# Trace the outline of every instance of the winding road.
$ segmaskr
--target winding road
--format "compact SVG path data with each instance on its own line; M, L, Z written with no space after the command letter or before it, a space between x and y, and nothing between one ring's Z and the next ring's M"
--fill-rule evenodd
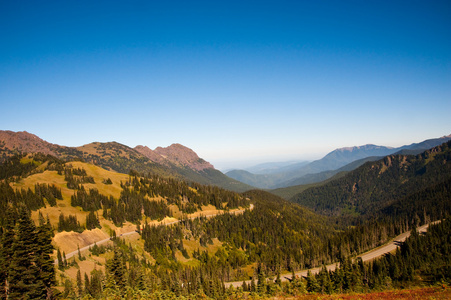
M395 251L397 247L409 237L412 231L408 231L397 236L385 245L379 247L357 256L357 258L361 258L365 262L377 258L387 253ZM296 277L306 277L309 271L313 274L317 274L323 267L317 267L312 269L302 270L295 273ZM96 244L99 245L109 242L110 238L101 240L80 249L80 252L85 251ZM234 282L225 282L225 287L232 285L236 287L242 286L243 281L236 281ZM281 274L281 281L289 281L292 277L291 272L286 274ZM249 208L232 211L231 214L238 214L242 213L247 209L253 210L254 206L252 203ZM427 231L429 223L417 228L417 232L423 233ZM78 249L65 255L66 256L66 260L78 254ZM335 271L337 264L330 264L325 267L330 271ZM131 232L122 233L119 237L129 236L137 233L137 231L129 231ZM210 218L223 213L223 212L216 213L205 216L205 217ZM160 224L171 225L180 222L180 220ZM200 216L192 216L187 219L194 219ZM438 223L441 221L436 221L431 223L434 224ZM251 280L247 280L246 283L250 284ZM56 265L58 263L56 258L55 263Z
M388 243L384 245L357 256L357 258L361 258L363 262L371 260L393 251L403 242L409 237L411 232L409 231L397 236L392 240ZM323 267L317 267L315 268L299 271L295 273L296 277L306 277L309 271L313 274L317 274ZM243 281L237 281L235 282L226 282L224 286L228 287L232 284L235 288L243 285ZM281 281L289 281L292 277L292 273L286 274L281 274ZM427 224L417 228L417 232L423 233L427 231L429 224ZM327 270L331 271L335 271L337 264L330 264L326 266ZM251 280L244 281L248 284L251 284ZM441 221L436 221L431 224L439 223Z
M82 252L88 250L89 248L94 246L95 244L100 245L108 242L112 240L109 238L105 238L107 239L100 240L87 246L83 247L79 249L81 253ZM201 216L208 218L210 218L218 215L224 213L224 211L219 211L219 212L207 215L202 215L202 214L190 217L187 218L189 219L193 219L197 218ZM227 212L233 214L239 214L243 213L246 209L252 210L254 208L254 204L250 204L249 208L241 209ZM135 230L133 231L132 231L120 234L118 237L124 237L139 233ZM78 255L78 249L76 250L66 254L66 260L76 255ZM174 224L179 222L182 220L178 220L174 221L165 223L162 222L158 225L166 225L166 226ZM58 264L58 259L54 259L54 264Z

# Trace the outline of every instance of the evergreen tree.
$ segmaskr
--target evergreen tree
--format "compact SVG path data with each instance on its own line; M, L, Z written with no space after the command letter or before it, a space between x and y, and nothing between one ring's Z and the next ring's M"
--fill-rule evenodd
M91 273L90 288L90 292L93 297L96 298L100 296L102 292L102 282L104 277L102 271L101 271L94 269Z
M257 268L257 292L262 295L263 294L265 293L266 289L266 280L264 274L263 268L261 264L259 264Z
M54 248L52 244L53 231L52 227L48 218L46 222L40 221L40 225L37 229L37 236L38 248L36 253L37 257L37 264L39 268L39 276L38 280L43 282L46 292L48 298L52 298L53 292L52 287L56 284L55 273L55 269L53 261L51 257L53 253Z
M114 251L114 255L110 262L109 263L109 271L110 275L114 280L115 283L118 287L120 291L124 291L126 283L126 279L125 275L126 269L123 259L122 254L119 248L115 246Z
M86 217L86 229L90 230L93 229L97 228L101 228L100 223L100 222L97 215L91 210L87 216Z
M250 292L256 292L256 286L255 282L254 277L252 277L249 289Z
M63 251L62 257L63 261L63 265L65 269L66 267L67 269L68 265L65 252Z
M90 283L88 275L85 272L84 274L84 295L92 295L90 289L91 286Z
M67 298L71 299L75 299L76 297L74 290L74 288L71 280L67 279L64 282L64 290L62 296L65 300Z
M280 275L280 271L278 269L276 278L275 283L279 286L283 285L282 284Z
M17 229L16 238L13 245L13 256L12 256L8 279L10 286L9 293L9 297L13 299L25 298L34 299L44 299L46 290L43 283L39 276L38 259L35 254L38 250L38 245L35 226L29 215L28 211L25 207L21 207L19 211L19 215L17 223Z
M84 257L82 257L79 246L77 243L78 257L80 261L83 261L84 259Z
M58 268L61 270L65 269L64 268L64 264L61 252L59 248L57 250L57 256Z
M310 270L309 269L307 276L307 291L310 293L320 292L320 288L317 281L316 277L312 274Z
M81 275L80 269L79 271L78 269L76 277L77 289L78 297L80 297L81 298L83 294L83 285Z
M8 207L6 212L5 223L1 238L0 249L0 294L2 299L6 298L9 291L9 281L8 281L10 265L14 253L13 250L13 246L15 239L15 214L14 210L10 207Z

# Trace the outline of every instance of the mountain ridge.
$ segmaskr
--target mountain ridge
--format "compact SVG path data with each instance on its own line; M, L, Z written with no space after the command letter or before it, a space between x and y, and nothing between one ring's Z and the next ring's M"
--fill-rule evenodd
M238 170L232 170L225 173L228 176L245 183L266 189L272 189L281 188L304 183L314 183L329 178L339 172L334 172L356 161L372 157L382 157L402 151L408 151L412 154L416 154L451 140L451 134L439 138L429 139L419 143L415 143L395 148L370 144L358 146L338 148L325 155L323 158L314 161L306 165L282 173L254 174L248 171ZM326 176L317 176L315 175L324 172L330 173ZM360 166L356 163L355 167Z
M366 163L342 177L322 185L304 191L292 197L290 201L306 206L319 213L330 216L348 216L354 214L362 215L376 212L392 204L393 199L402 199L432 186L445 183L451 181L451 141L447 142L416 155L407 155L393 154L376 161Z
M207 169L214 169L214 166L210 163L202 159L191 149L178 143L175 143L167 147L158 147L153 151L149 148L145 146L138 146L134 148L136 150L152 160L154 159L158 162L165 163L168 161L173 164L187 166L197 171L201 171Z
M74 160L82 160L92 163L108 170L113 170L122 173L128 173L132 170L142 173L147 173L193 181L203 184L211 184L240 192L253 188L224 175L209 163L202 159L191 149L179 144L174 144L166 148L160 147L153 151L145 146L138 146L134 148L115 142L95 142L76 147L62 146L45 141L35 135L25 131L17 132L0 130L0 162L18 153L41 153L48 154L67 161Z

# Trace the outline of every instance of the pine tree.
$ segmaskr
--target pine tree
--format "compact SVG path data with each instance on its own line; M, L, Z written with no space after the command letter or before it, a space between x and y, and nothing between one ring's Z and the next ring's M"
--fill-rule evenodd
M53 294L52 287L56 284L55 273L55 268L51 256L53 253L54 248L52 245L53 230L50 223L48 217L46 222L40 221L40 225L37 229L37 235L38 249L36 253L37 257L37 264L39 268L39 276L38 281L42 281L46 291L47 298L51 298Z
M266 280L264 274L263 268L261 264L259 262L257 269L257 292L261 295L265 293L266 289Z
M126 279L125 275L126 269L122 256L122 254L119 248L115 247L114 250L114 255L112 259L109 263L109 272L115 283L118 287L120 291L124 291L126 283Z
M19 217L17 223L17 234L12 248L14 253L12 257L11 262L8 279L10 286L9 295L11 299L21 298L40 299L45 298L43 294L46 292L43 288L43 282L40 280L39 275L38 260L35 254L38 250L38 244L36 234L36 228L33 222L30 218L29 213L25 207L21 207L19 211Z
M310 270L309 269L307 276L307 291L311 293L318 292L320 289L316 278L315 275L312 274Z
M78 255L79 261L82 261L86 259L85 257L81 255L81 252L78 244L77 243Z
M59 248L57 250L57 256L58 268L61 270L65 269L64 268L64 264L61 252Z
M93 229L97 228L101 228L99 220L97 215L91 210L87 216L86 217L86 229L90 230Z
M251 291L249 292L256 292L256 286L255 282L254 277L252 277L249 290Z
M276 278L275 283L280 286L282 285L280 274L280 271L277 271L277 275Z
M75 299L76 297L73 286L72 281L68 279L67 278L64 282L64 290L62 296L65 300L66 298L70 299Z
M12 208L9 207L6 211L5 224L4 229L2 233L0 247L0 295L2 299L6 298L6 297L9 292L9 281L8 281L10 265L14 253L13 250L13 246L15 239L15 214Z
M77 289L78 297L80 297L81 299L83 292L83 284L82 282L80 270L77 271L76 279L77 285Z
M249 288L246 282L244 281L243 280L242 287L243 291L245 292L249 291Z
M65 252L63 250L63 256L62 254L63 261L63 265L65 269L66 267L67 269L68 265Z
M99 296L101 294L102 290L102 282L104 277L102 271L100 271L95 269L91 272L90 289L91 295L95 298Z
M85 272L84 275L84 295L90 295L92 296L90 289L91 286L90 283L88 275Z

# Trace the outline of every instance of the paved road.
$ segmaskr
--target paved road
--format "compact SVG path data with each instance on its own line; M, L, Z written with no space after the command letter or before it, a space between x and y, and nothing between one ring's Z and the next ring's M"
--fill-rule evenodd
M100 245L106 243L110 241L110 237L96 242L87 246L80 248L80 252L81 252L88 250L91 246L92 248L95 244ZM76 255L78 255L78 249L74 251L66 254L66 260ZM137 234L137 231L132 231L124 233L123 233L119 235L119 237L123 237L135 234ZM231 214L239 214L243 213L246 209L239 209L241 210L237 210L229 212ZM210 218L217 215L224 213L223 211L219 211L219 212L211 214L206 216L206 218ZM164 223L161 222L159 225L163 224L164 225L171 225L180 222L180 220ZM253 203L252 205L251 203L248 209L252 210L254 207ZM187 218L190 219L194 219L200 216L194 216L192 217ZM54 264L55 264L59 263L57 259L55 259Z
M403 242L410 236L410 230L397 236L390 242L382 246L367 252L359 256L364 261L368 261L376 258L393 251ZM243 281L239 281L237 282L228 282L224 284L227 288L231 285L235 287L242 286ZM290 273L286 274L281 274L281 281L291 280L293 274ZM309 270L304 270L294 273L298 277L306 277ZM426 232L429 225L429 223L418 228L417 229L418 232ZM331 264L326 266L327 270L335 271L337 264ZM312 274L317 274L323 267L311 268L310 270ZM250 284L251 280L247 280L246 283ZM437 221L432 223L433 224L440 222L441 221Z

